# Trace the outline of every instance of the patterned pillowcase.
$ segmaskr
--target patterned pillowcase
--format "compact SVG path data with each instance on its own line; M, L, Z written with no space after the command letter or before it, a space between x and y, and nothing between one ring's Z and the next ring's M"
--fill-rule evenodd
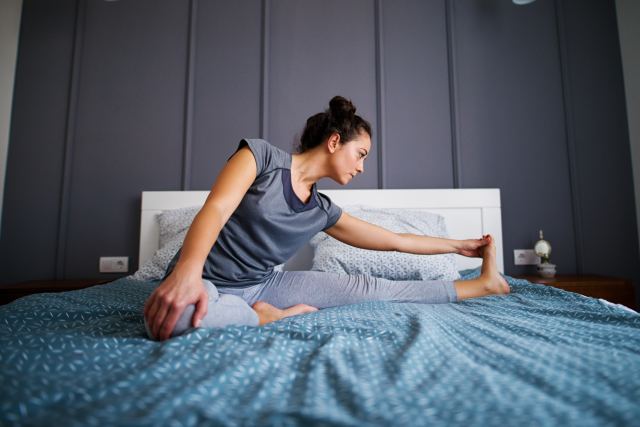
M187 232L196 215L202 207L200 206L189 207L165 211L155 216L159 223L160 232L159 243L159 248L150 260L147 260L132 277L138 280L161 280L170 262L173 257L181 247L185 238Z
M160 234L159 239L159 248L154 254L152 258L148 260L132 275L134 279L145 281L146 280L160 280L164 275L169 264L173 257L182 246L187 233L195 217L202 207L200 206L195 206L164 211L155 216L159 223ZM284 264L273 267L275 271L282 271Z
M314 236L310 242L315 251L311 270L352 274L364 274L394 280L458 280L461 276L456 269L455 254L421 255L392 251L379 251L360 249L343 243L322 232ZM417 210L401 210L369 208L364 206L347 206L342 209L351 215L398 233L408 233L449 238L444 219L441 215Z
M161 248L173 240L181 233L185 235L192 223L197 213L201 210L202 206L191 206L193 207L188 207L164 211L156 216L159 223L160 232L159 243L159 247Z

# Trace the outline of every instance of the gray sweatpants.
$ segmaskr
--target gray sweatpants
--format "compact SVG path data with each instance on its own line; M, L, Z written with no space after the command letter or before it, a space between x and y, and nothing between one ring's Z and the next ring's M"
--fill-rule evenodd
M263 301L281 309L303 303L320 309L368 301L384 301L426 303L430 304L456 302L457 296L453 281L394 281L366 275L355 275L310 271L282 271L276 273L265 282L242 289L224 286L216 286L207 280L203 279L209 298L207 314L201 321L200 326L205 328L222 327L233 324L257 326L259 322L258 315L251 307L256 301ZM196 306L192 304L187 306L178 321L171 336L180 335L192 327L192 318ZM145 325L149 337L153 338L147 326L145 318Z

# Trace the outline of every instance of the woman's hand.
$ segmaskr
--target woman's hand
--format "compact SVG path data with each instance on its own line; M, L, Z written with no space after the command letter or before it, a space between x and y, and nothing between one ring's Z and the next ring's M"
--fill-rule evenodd
M229 159L217 178L203 206L194 219L185 237L181 250L181 255L172 272L151 295L145 303L144 317L154 338L161 341L169 338L179 318L190 303L196 305L191 324L196 328L200 321L206 314L208 306L208 294L202 281L202 270L210 251L217 239L220 231L238 206L257 175L257 163L249 147L242 147Z
M491 235L486 235L482 237L484 238L476 239L460 240L458 247L458 254L469 257L482 257L482 250L481 248L490 243L492 239Z
M192 326L197 327L201 319L206 315L208 306L208 294L202 281L201 274L196 272L186 273L174 269L170 275L160 284L146 301L144 309L144 316L151 332L156 340L162 341L170 337L175 325L187 306L192 303L196 306L192 320Z

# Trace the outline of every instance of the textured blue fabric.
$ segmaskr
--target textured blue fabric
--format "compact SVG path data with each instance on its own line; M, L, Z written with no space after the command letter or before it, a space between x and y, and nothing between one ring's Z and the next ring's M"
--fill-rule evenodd
M159 282L142 282L127 278L81 290L27 296L0 308L0 425L158 425L185 426L208 425L436 425L451 426L560 425L591 426L638 425L640 418L640 316L587 297L507 277L512 290L508 296L488 297L447 304L425 304L371 302L331 308L258 327L230 326L223 329L192 329L184 335L160 343L146 339L141 312L145 300ZM477 276L477 271L465 271L462 278Z

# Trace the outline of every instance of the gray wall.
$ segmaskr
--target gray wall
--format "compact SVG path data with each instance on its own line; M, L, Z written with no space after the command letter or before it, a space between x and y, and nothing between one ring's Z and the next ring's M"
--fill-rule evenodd
M1 224L3 195L4 191L6 165L9 141L9 137L15 73L18 44L20 17L22 6L22 0L6 0L0 3L0 222Z
M44 0L32 0L24 5L0 255L3 282L50 278L113 277L96 272L99 255L128 255L137 266L140 191L147 190L208 190L224 162L241 137L263 137L289 151L307 116L321 110L335 93L350 97L374 126L373 149L364 173L350 188L501 188L506 274L514 275L532 271L513 265L513 249L531 247L541 227L554 247L552 258L561 274L596 273L640 279L635 209L615 6L607 0L540 0L523 8L505 0L452 1L388 0L282 0L274 1L140 0L136 1L68 0L52 6ZM322 182L320 188L338 188L334 182Z
M636 208L636 212L640 211L640 27L638 23L640 19L640 3L636 0L616 0L616 5L620 43L624 76L626 103L632 160ZM640 229L640 214L637 219L638 228Z

